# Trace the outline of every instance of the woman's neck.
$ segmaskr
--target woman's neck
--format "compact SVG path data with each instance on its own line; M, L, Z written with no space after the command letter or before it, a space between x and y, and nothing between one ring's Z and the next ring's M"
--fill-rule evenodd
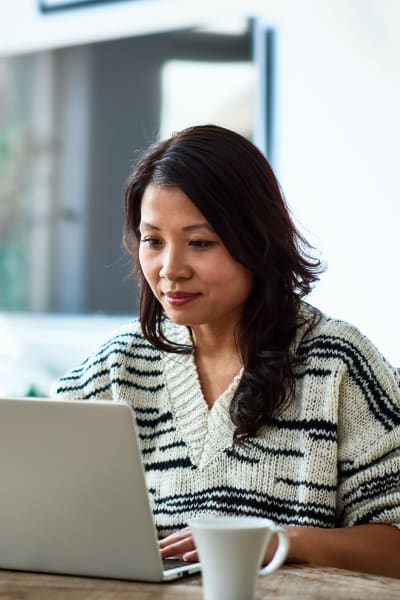
M211 330L208 328L199 327L194 332L192 329L192 334L194 349L194 355L198 376L206 403L211 408L216 400L229 386L234 378L240 371L243 365L239 349L236 342L233 332Z
M240 352L236 341L234 331L232 328L229 330L216 327L201 326L191 328L191 334L196 355L205 358L213 358L216 356L227 356L225 355L239 356Z

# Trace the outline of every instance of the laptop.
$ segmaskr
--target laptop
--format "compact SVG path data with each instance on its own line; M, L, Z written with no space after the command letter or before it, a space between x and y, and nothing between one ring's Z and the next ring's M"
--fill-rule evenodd
M168 580L199 571L200 565L173 559L161 560L158 546L156 530L148 495L134 415L129 405L104 401L71 401L48 399L9 399L0 399L0 568L5 569L158 582Z

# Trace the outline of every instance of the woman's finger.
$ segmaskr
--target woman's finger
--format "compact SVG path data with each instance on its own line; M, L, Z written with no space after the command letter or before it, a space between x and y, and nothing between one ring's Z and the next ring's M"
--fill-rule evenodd
M164 545L162 548L160 547L161 556L164 558L179 555L195 550L195 546L191 534L186 537L182 538L175 541L171 541L168 545Z
M190 536L191 531L189 527L185 527L185 528L179 530L159 540L159 547L162 548L167 546L175 542L188 537L189 534Z
M186 552L184 553L182 557L184 561L192 562L194 561L195 562L199 560L197 550L192 550L194 551Z

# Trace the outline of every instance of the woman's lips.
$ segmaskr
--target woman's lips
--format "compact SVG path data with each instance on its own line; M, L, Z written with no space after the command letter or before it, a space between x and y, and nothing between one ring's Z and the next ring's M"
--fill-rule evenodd
M181 306L185 304L189 303L199 297L200 293L178 292L166 292L162 295L164 295L168 303L173 306Z

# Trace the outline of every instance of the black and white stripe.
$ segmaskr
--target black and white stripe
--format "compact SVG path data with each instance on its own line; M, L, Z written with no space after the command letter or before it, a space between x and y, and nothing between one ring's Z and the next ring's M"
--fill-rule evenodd
M156 523L160 533L167 533L184 525L192 515L221 514L267 516L284 525L290 524L331 528L371 522L400 524L400 377L368 340L349 324L323 317L316 330L305 338L296 349L295 396L291 403L266 426L240 446L233 448L230 433L229 403L219 399L220 420L213 408L213 420L208 422L197 374L190 355L168 355L168 359L144 339L137 323L119 332L81 365L60 380L56 393L64 397L103 398L131 404L137 423L147 483L150 490ZM186 328L169 325L168 338L181 344L190 343Z

